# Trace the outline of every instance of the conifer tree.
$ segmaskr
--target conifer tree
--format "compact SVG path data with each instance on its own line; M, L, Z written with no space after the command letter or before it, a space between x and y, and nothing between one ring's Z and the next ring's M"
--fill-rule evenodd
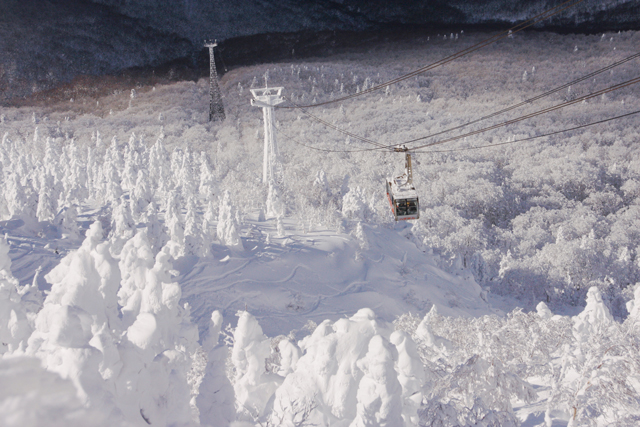
M204 249L202 231L197 216L195 198L196 197L192 196L187 200L187 208L185 222L185 253L191 255L202 256L204 253Z
M217 211L218 205L213 196L208 198L207 207L203 217L202 230L205 246L207 248L211 241L217 239L217 230L214 224L217 220L218 216Z
M42 181L38 198L38 205L36 214L38 221L50 221L54 219L56 210L51 196L53 192L53 177L43 170Z
M6 353L10 353L26 349L27 340L32 331L32 326L29 321L27 311L22 302L22 297L24 290L19 284L18 280L12 275L11 268L11 260L8 255L9 251L9 246L6 238L0 238L0 356Z
M121 367L120 356L114 344L118 337L111 331L119 329L116 294L120 278L117 262L110 256L108 245L101 243L103 229L97 221L91 226L81 247L64 258L60 264L47 274L46 279L52 283L52 287L36 320L34 332L29 339L28 354L39 357L46 368L72 380L77 388L81 400L88 406L109 412L116 410L113 406L113 388L108 387L104 380L118 376Z
M182 159L182 163L180 167L178 178L178 184L182 189L182 194L183 200L187 200L196 193L198 178L195 174L192 162L192 156L191 152L188 148Z
M135 230L135 224L131 214L129 202L124 196L121 196L118 204L115 205L112 212L112 225L110 238L112 243L112 249L117 256L125 243L125 242L134 236Z
M184 255L185 253L185 245L184 224L182 217L181 210L179 206L179 196L177 191L173 190L170 194L167 200L167 206L165 214L165 224L169 231L170 241L170 252L174 259Z
M207 337L203 344L203 348L207 355L207 364L204 377L200 387L197 399L197 406L200 412L200 419L202 423L214 427L225 427L236 418L235 409L235 398L234 391L225 371L229 352L225 345L218 343L223 319L220 311L216 310L211 314L211 321Z
M157 205L152 201L147 207L144 213L143 221L146 225L147 235L148 240L154 254L157 254L162 247L168 242L169 238L166 229L163 224L159 221Z
M146 169L140 169L138 171L135 185L130 193L132 204L132 213L135 218L139 218L153 198L153 197Z
M199 194L207 200L217 194L217 185L216 180L205 152L200 153L200 181L198 190Z
M222 244L232 248L239 249L243 249L242 241L239 234L239 225L236 219L235 210L231 203L231 197L229 192L225 191L223 196L220 201L217 228L217 235L219 240Z

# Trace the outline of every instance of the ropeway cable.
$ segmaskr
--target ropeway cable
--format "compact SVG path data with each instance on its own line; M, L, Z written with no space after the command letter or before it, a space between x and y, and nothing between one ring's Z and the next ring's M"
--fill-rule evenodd
M451 131L460 129L479 122L496 116L520 107L526 105L553 94L607 71L632 60L640 57L640 52L635 54L586 75L536 96L523 101L519 103L464 124L454 127L426 136L404 142L403 144L407 144L431 137L437 136Z
M640 83L640 77L634 78L608 88L597 91L585 96L550 107L501 123L453 137L420 146L413 147L414 150L435 145L438 145L457 140L474 135L522 121L531 118L575 104L611 92L625 88L634 84Z
M558 14L585 1L586 0L569 0L561 4L545 11L528 20L516 25L513 27L463 50L433 63L420 68L404 75L356 93L331 100L318 103L301 106L276 106L273 108L286 109L293 109L301 107L305 108L309 108L321 106L344 101L350 99L383 89L390 85L403 81L453 61L474 52L509 36L521 31Z
M640 114L640 110L639 110L621 115L574 127L531 137L498 143L479 146L463 147L444 150L439 150L411 151L412 155L414 153L424 154L429 153L439 153L471 150L487 148L500 146L537 139L551 136L584 128L616 120L638 114Z
M369 139L340 128L308 112L305 107L296 106L299 111L308 116L313 120L357 140L377 146L381 148L391 148L399 144L408 144L447 133L451 131L458 130L479 122L499 115L534 102L572 86L630 61L640 57L640 52L639 52L579 78L531 98L528 99L472 121L431 134L392 145L387 145L374 140Z
M303 107L298 107L298 110L315 121L323 125L355 139L369 144L374 145L381 149L388 148L386 144L363 137L340 128L314 115L310 113Z
M412 148L410 150L415 150L454 141L482 133L522 121L531 118L553 111L599 96L630 86L634 84L640 83L640 76L615 85L592 93L585 96L550 107L494 125L471 132L442 140L437 141ZM403 143L399 143L377 148L367 148L352 150L339 150L321 149L300 143L294 140L298 144L318 151L331 152L360 152L373 151L387 149Z

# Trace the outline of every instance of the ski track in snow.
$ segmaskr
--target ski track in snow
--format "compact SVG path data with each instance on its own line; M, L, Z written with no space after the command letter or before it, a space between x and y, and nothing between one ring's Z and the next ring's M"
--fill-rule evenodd
M236 252L214 245L213 256L201 259L187 271L181 271L182 260L177 262L176 267L181 273L177 278L183 289L183 299L191 305L193 318L198 324L202 334L207 332L210 313L214 310L221 310L226 323L235 324L235 313L246 308L260 320L265 333L271 336L283 334L299 329L310 320L318 323L326 319L335 320L351 314L364 307L372 308L384 320L391 321L401 313L411 311L422 315L435 303L443 313L467 315L467 310L478 315L491 313L491 309L479 296L479 287L472 282L446 273L434 267L435 261L416 247L413 243L393 230L366 227L372 249L363 251L359 260L354 259L359 244L349 235L331 235L321 231L276 238L269 244L247 237L243 238L244 246L250 250ZM249 221L247 228L261 233L272 227L271 220L263 223ZM392 248L392 254L381 252Z

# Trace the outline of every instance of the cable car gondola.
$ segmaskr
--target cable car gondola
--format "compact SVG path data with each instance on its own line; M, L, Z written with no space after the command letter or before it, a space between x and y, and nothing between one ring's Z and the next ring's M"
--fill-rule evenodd
M405 152L406 156L405 171L403 175L390 179L386 179L386 192L394 216L396 221L419 219L419 201L418 196L412 181L412 170L411 155L406 147L404 145L393 148L397 152Z

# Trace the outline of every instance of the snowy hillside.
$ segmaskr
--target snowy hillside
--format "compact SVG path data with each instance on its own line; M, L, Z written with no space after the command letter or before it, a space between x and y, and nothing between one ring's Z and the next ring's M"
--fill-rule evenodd
M80 87L67 98L32 107L3 108L0 114L0 234L0 399L0 425L122 426L258 425L395 426L636 425L640 417L640 287L640 248L638 115L529 141L517 141L640 110L637 85L582 100L591 93L638 77L638 57L544 98L453 133L458 135L575 99L575 105L414 152L414 180L421 204L421 220L395 224L384 191L384 178L402 171L404 155L387 151L361 151L371 146L330 129L299 109L276 109L280 156L271 186L262 185L262 112L250 104L250 87L284 86L287 98L304 105L357 93L477 43L487 34L449 33L328 59L262 65L231 70L221 81L227 119L224 123L208 123L208 80L151 87L141 85L93 99ZM430 72L349 101L308 110L333 126L387 145L446 130L533 97L637 53L637 32L588 36L541 33L518 34ZM438 135L410 146L439 141Z

